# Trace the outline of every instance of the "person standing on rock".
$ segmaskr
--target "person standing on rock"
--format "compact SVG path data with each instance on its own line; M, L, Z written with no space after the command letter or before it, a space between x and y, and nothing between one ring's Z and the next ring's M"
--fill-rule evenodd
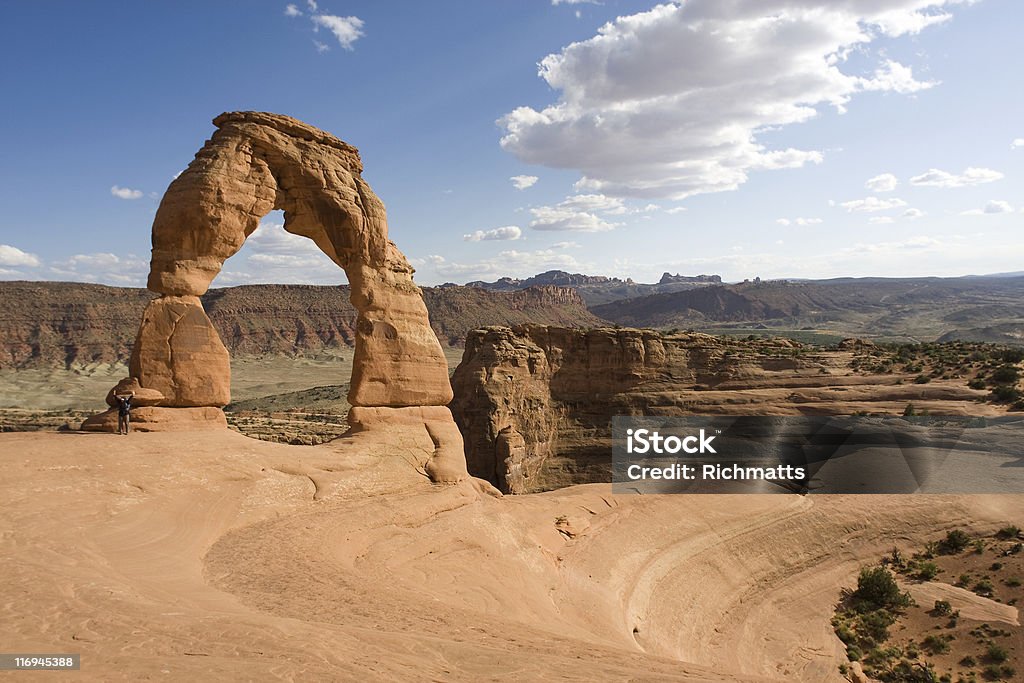
M115 394L114 398L117 403L118 415L118 434L128 434L130 427L130 420L131 400L134 396L134 390L125 395L119 395Z

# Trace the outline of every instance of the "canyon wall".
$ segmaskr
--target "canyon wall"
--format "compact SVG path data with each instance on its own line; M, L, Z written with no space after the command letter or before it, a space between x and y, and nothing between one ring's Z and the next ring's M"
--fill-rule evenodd
M678 416L691 414L746 415L840 415L867 412L901 414L909 402L937 414L972 414L992 408L976 403L986 392L969 389L963 379L918 384L905 374L875 374L854 369L854 359L873 345L850 340L835 349L822 349L779 338L741 340L695 333L664 334L651 330L599 328L588 330L528 325L477 329L468 335L463 360L452 377L455 398L450 406L464 437L469 472L512 494L539 491L575 484L611 480L611 417L618 415Z

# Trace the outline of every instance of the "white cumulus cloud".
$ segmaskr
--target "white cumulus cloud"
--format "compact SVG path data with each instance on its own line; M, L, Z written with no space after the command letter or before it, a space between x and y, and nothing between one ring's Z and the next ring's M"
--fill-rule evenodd
M303 12L297 8L296 4L287 4L284 12L285 16L291 17L295 17L302 16Z
M1004 178L1004 173L986 168L969 167L960 175L933 168L921 174L910 179L911 184L917 186L926 186L946 188L954 188L972 186L993 182Z
M926 213L921 210L916 208L909 208L902 213L902 217L910 219L915 219L923 217Z
M866 91L912 93L935 85L915 78L910 66L888 60L866 75L847 69L846 56L883 35L893 37L915 33L950 16L940 10L958 0L847 0L831 3L784 0L765 2L724 2L692 0L660 4L647 11L619 17L601 27L594 37L573 43L540 61L539 76L560 94L556 102L540 109L522 106L501 117L502 147L526 163L577 170L583 175L577 189L614 196L679 199L696 194L736 189L755 171L798 167L824 159L821 150L769 147L759 139L764 131L815 118L821 105L842 109L857 94Z
M517 175L510 178L516 190L524 190L536 184L539 179L537 176L525 175Z
M896 176L890 173L884 173L870 178L865 184L865 188L870 191L878 193L891 192L898 186L899 182Z
M520 238L522 234L521 229L517 226L505 226L488 230L478 230L472 233L463 235L463 240L472 242L485 241L503 241L516 240Z
M1010 145L1011 149L1016 149L1024 147L1024 138L1017 138L1012 141Z
M615 228L616 224L609 222L590 212L559 206L540 206L529 210L534 217L530 224L531 229L547 231L605 232Z
M110 191L113 196L121 199L132 200L137 199L142 197L144 193L142 191L135 189L119 187L117 184L111 187Z
M40 265L40 260L36 255L26 252L16 247L5 244L0 244L0 266L15 267L36 267Z
M906 202L897 198L883 199L873 196L862 199L841 202L840 206L850 212L876 212L889 210L906 206Z
M324 14L319 14L312 17L313 22L317 28L322 27L332 32L343 49L351 51L356 40L365 35L363 31L364 22L360 18L353 16L344 17Z

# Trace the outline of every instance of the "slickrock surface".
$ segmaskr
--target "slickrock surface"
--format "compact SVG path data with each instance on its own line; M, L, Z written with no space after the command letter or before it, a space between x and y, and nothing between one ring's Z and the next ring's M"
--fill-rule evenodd
M82 671L56 678L80 681L146 680L657 681L842 683L843 648L830 623L841 587L855 584L858 571L899 545L913 546L958 527L992 531L1005 524L1024 525L1021 496L617 496L603 483L536 495L495 497L479 494L469 481L454 486L433 486L418 469L435 450L421 425L396 425L387 432L368 431L349 441L306 447L259 442L226 430L164 434L0 434L0 640L9 651L82 653Z
M935 414L1001 414L1000 408L976 403L988 393L966 387L966 379L915 384L912 374L856 374L850 365L858 346L853 341L836 351L817 349L784 339L742 341L696 333L664 334L650 330L600 328L584 330L529 325L511 328L493 327L469 333L463 360L452 377L456 398L450 406L464 435L470 472L506 492L523 493L582 483L610 481L611 418L616 415L679 416L693 414L740 415L847 415L863 412L901 414L911 401L916 408Z

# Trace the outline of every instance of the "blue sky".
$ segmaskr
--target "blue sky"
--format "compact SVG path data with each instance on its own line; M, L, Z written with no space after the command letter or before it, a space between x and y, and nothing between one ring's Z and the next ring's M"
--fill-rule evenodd
M627 1L318 2L64 2L6 3L1 28L4 163L0 167L0 279L59 279L141 286L148 268L150 223L163 192L212 132L211 118L228 109L287 113L331 132L361 149L369 183L388 207L391 236L416 267L420 284L529 275L553 268L653 281L663 272L720 273L726 278L951 275L1022 270L1024 261L1024 105L1018 45L1024 6L1013 0L864 0L652 3ZM344 276L306 240L283 233L280 215L270 214L213 285L253 282L344 282Z

